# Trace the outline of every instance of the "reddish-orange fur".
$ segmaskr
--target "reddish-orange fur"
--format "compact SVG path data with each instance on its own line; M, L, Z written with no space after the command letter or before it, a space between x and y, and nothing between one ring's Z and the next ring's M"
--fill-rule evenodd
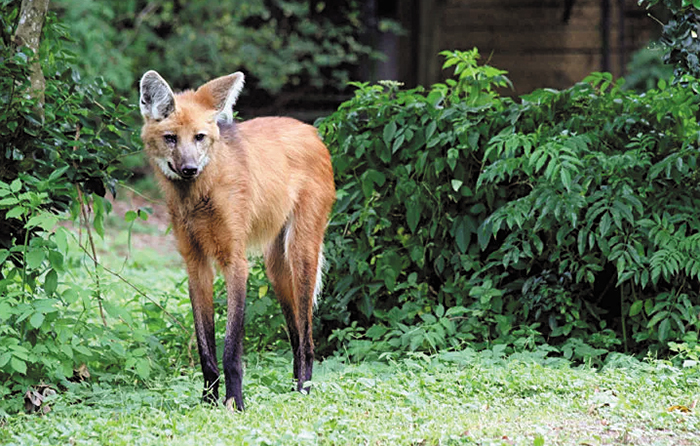
M217 122L218 107L229 88L225 78L219 78L197 89L174 95L174 110L163 119L151 119L146 113L142 137L151 160L167 160L170 166L177 163L178 155L171 152L163 139L166 133L175 134L178 140L200 155L206 152L208 160L195 179L172 179L173 173L164 168L165 161L152 164L165 195L179 251L185 261L190 281L190 292L205 380L205 397L217 398L218 372L213 336L212 261L218 265L227 280L228 316L224 362L227 403L242 409L240 390L240 362L245 285L248 273L247 250L263 251L269 277L286 317L294 351L294 374L300 389L311 376L313 353L311 322L317 271L327 219L335 198L335 190L329 152L319 138L315 128L289 118L272 117L260 118L241 123ZM191 142L199 132L206 135L203 144Z

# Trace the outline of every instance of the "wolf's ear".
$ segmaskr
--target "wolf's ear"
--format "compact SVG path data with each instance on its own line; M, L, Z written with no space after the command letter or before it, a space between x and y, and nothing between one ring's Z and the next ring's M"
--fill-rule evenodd
M217 121L229 123L233 122L233 108L244 85L244 74L240 71L229 75L217 78L201 86L197 91L198 94L207 93L213 102L214 109L218 111Z
M170 87L164 79L155 71L152 70L145 73L141 79L140 84L140 108L142 115L146 118L157 120L161 120L166 118L175 111L175 106L174 95Z

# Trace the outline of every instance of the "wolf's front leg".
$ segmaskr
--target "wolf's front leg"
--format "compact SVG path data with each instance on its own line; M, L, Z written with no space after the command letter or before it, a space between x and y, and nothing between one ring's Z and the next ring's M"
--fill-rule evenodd
M218 402L219 371L217 363L214 327L214 313L212 293L213 283L213 270L209 260L202 255L194 255L186 259L189 281L189 291L193 312L197 343L204 380L203 401L214 404Z
M230 409L244 410L242 391L242 380L243 374L242 363L244 328L244 317L246 294L246 285L248 273L247 259L243 257L234 261L223 267L223 272L225 276L227 293L227 315L226 334L223 361L226 391L226 406Z

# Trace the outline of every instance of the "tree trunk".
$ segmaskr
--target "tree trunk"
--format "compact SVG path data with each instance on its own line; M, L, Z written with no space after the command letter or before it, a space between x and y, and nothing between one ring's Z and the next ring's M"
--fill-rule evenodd
M43 109L44 103L45 80L40 62L38 58L38 53L41 37L43 27L48 10L49 0L22 0L18 26L15 35L14 43L16 47L25 46L31 48L34 52L36 56L31 68L30 81L31 85L29 94L38 100L37 107L37 111L42 122L44 117Z

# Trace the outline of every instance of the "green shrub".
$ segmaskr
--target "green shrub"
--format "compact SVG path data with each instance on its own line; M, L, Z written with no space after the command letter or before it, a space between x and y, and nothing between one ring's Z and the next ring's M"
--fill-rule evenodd
M103 197L125 173L120 168L119 159L132 150L126 121L134 108L120 100L103 81L84 82L71 65L74 57L63 49L62 42L66 37L66 30L50 15L47 19L39 55L24 47L16 48L12 43L20 2L4 2L0 8L1 35L0 51L0 142L0 286L0 396L6 402L0 410L17 410L21 404L21 397L31 384L60 382L72 377L75 369L87 364L91 370L105 370L117 364L136 370L140 376L147 375L150 365L143 359L145 350L137 350L151 341L141 331L131 332L119 323L110 328L99 319L107 313L128 321L130 316L102 303L100 281L93 281L91 286L79 285L67 270L77 265L67 265L68 246L73 242L69 232L57 224L59 220L78 216L90 206L94 212L90 223L97 234L103 235L104 216L109 210L109 202ZM27 94L29 68L35 59L39 59L46 77L44 120L36 114L37 102Z
M24 48L15 49L11 41L19 4L12 4L3 6L2 17L5 33L0 48L2 60L0 82L2 109L0 116L0 133L3 143L0 172L0 180L8 184L20 177L25 187L38 188L47 195L47 208L65 212L74 202L73 213L80 210L75 201L79 187L88 198L93 193L95 200L100 202L96 212L109 204L102 200L108 190L114 193L117 179L126 177L119 160L131 151L131 140L125 137L128 128L133 107L118 98L104 81L83 82L72 64L74 56L63 48L62 40L66 38L66 29L50 15L46 24L39 57L46 79L44 114L43 119L36 115L36 99L27 96L29 65L35 59L30 49ZM24 232L14 219L0 217L0 247L7 248L17 240L22 240ZM101 219L97 218L96 230L100 231Z
M697 32L699 23L698 10L700 6L700 1L696 0L639 0L638 3L645 5L648 10L659 5L664 5L664 12L669 14L668 22L663 25L662 33L659 41L665 50L662 60L673 67L676 80L681 80L683 76L687 74L696 77L700 77L700 43Z
M512 195L508 203L495 210L482 224L482 248L492 234L501 246L489 256L484 272L499 273L525 271L526 285L530 274L546 271L578 297L565 306L561 302L547 321L551 337L594 332L613 320L625 343L627 327L637 344L635 350L653 345L660 348L669 340L699 329L697 283L700 266L695 252L700 224L695 207L699 198L696 177L696 156L699 128L695 117L698 110L697 87L669 87L660 81L659 88L640 95L623 92L608 74L594 74L584 83L562 92L540 91L523 97L520 118L493 138L487 146L484 158L486 166L478 182L479 187L499 190L513 184L528 184L528 189ZM515 288L522 276L515 281L511 273L501 286ZM618 317L605 317L593 303ZM523 316L527 317L528 305L522 305ZM599 283L604 276L610 285ZM605 270L615 272L609 279Z
M623 346L641 352L649 348L663 348L668 341L699 330L697 243L700 225L697 215L696 156L698 138L696 81L687 77L684 86L669 86L661 80L658 89L639 94L622 91L609 74L594 74L584 82L563 91L539 90L516 101L498 96L494 88L508 85L501 71L476 64L477 51L447 53L445 67L456 66L455 78L427 89L402 90L392 83L373 86L358 83L355 96L319 125L333 155L339 197L326 244L332 264L327 299L319 313L326 333L335 331L327 348L356 348L358 356L405 350L421 350L502 343L519 350L544 342L558 345L566 357L583 357ZM589 350L572 342L571 338L582 339Z
M429 89L402 90L394 82L380 85L355 84L358 89L353 99L341 105L338 111L320 123L320 130L332 152L338 190L338 198L326 245L331 265L326 293L332 297L321 303L319 314L326 332L358 322L365 327L380 323L366 335L374 340L385 339L387 352L402 347L412 350L461 345L466 342L483 342L491 337L489 322L496 326L495 316L501 313L501 292L487 287L475 288L480 304L472 305L470 276L481 268L479 246L474 241L479 227L488 214L488 208L503 200L506 191L485 194L475 188L481 167L482 146L501 124L490 118L503 112L506 101L500 99L493 88L510 84L501 70L476 66L477 52L453 53L447 63L456 66L456 77ZM417 332L410 332L409 328L420 322L427 323Z

